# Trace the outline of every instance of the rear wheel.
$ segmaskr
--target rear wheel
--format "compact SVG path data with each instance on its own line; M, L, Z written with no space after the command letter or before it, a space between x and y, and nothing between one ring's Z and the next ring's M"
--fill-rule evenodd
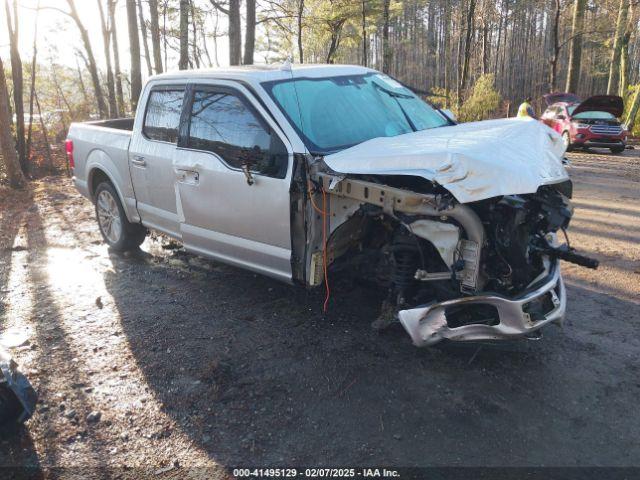
M618 147L614 147L610 148L610 149L613 154L617 154L622 153L625 149L625 147L623 146L616 146Z
M115 189L111 183L107 182L102 182L97 187L95 193L95 206L96 214L100 230L104 240L110 247L117 251L126 251L133 250L139 247L146 237L147 231L142 225L131 223L127 219Z
M570 135L569 132L565 131L562 135L563 142L567 152L572 150Z

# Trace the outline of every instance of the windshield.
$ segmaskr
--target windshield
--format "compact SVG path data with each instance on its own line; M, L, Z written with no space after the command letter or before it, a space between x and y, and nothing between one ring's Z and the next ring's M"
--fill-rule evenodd
M449 121L409 90L388 76L374 73L369 74L318 78L303 78L264 83L263 85L272 98L298 131L312 153L321 154L332 153L378 137L391 137L411 132L449 125Z
M572 117L575 119L608 119L606 120L617 119L614 115L608 112L600 111L586 111L580 112ZM576 106L572 106L568 107L569 114L572 115L574 110L577 108L577 104Z

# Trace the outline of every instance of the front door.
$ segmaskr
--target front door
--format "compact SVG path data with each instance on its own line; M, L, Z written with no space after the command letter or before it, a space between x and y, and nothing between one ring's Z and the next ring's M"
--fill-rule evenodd
M131 177L137 202L137 210L144 225L179 238L180 232L175 197L175 177L172 163L177 150L178 131L185 92L185 86L176 85L152 86L149 92L143 119L140 125L135 125L138 130L134 132L129 150L129 162Z
M292 151L278 127L265 113L261 107L243 87L215 86L191 86L189 90L177 154L174 159L178 213L183 243L189 250L287 281L291 281L290 186Z

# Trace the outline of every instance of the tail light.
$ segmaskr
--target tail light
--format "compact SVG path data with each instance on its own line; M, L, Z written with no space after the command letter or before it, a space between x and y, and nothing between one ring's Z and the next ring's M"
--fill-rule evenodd
M73 146L73 141L69 139L67 139L65 143L65 147L68 160L69 168L72 169L75 167L73 152L74 147Z

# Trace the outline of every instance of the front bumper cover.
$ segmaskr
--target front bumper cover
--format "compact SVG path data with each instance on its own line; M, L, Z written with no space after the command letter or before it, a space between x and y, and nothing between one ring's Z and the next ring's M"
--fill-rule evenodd
M566 308L566 293L558 262L554 262L551 266L549 274L529 290L514 298L509 298L494 294L460 298L413 309L400 311L398 315L400 322L411 337L414 344L419 347L429 346L446 339L454 341L480 341L513 339L527 336L551 322L559 322L563 320ZM498 325L473 324L452 328L447 324L446 308L485 304L495 307L499 316ZM547 294L553 307L541 316L534 318L526 312L526 305L542 299Z

